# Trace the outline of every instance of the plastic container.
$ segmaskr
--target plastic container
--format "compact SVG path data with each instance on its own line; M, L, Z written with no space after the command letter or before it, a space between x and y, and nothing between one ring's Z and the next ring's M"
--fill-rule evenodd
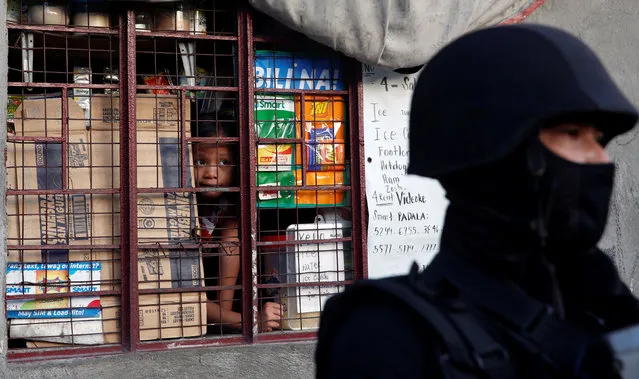
M76 27L103 27L105 28L110 27L110 16L108 12L102 11L92 11L83 6L84 9L75 12L72 19L72 25Z
M157 31L191 31L191 19L190 10L182 4L177 4L174 8L163 7L157 8L155 14L155 22L154 29Z
M153 24L152 20L152 16L149 12L141 11L137 11L135 17L136 15L136 19L135 26L137 31L144 32L149 32L152 30Z
M326 240L321 243L287 245L286 264L286 271L280 275L287 283L327 282L344 281L346 269L344 244L340 242L331 242L331 240L344 237L344 230L350 230L350 222L344 222L338 218L327 220L321 215L317 215L313 223L305 224L294 224L289 226L286 232L287 240ZM320 315L326 301L330 296L343 290L343 286L325 286L321 287L287 287L280 296L285 308L283 319L282 328L292 330L310 330L319 328Z
M20 23L22 14L21 1L19 0L7 0L7 9L6 18L7 22L16 23Z
M190 27L191 25L190 31L196 34L205 34L207 31L207 18L206 13L202 10L197 9L193 9L193 10L189 12L190 22Z
M27 19L30 24L45 25L68 25L69 19L66 7L63 3L48 1L41 2L35 2L29 3L27 10Z

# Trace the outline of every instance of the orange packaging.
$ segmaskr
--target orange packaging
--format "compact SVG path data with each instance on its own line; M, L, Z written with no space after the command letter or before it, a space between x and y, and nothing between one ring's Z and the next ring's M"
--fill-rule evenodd
M302 122L306 147L306 163L308 171L337 171L344 170L345 152L344 129L344 99L340 96L307 96L305 100L304 113ZM302 118L301 105L301 98L297 95L295 103L295 114L298 122ZM301 163L301 151L296 154L297 161Z
M326 205L329 204L341 204L344 200L344 190L339 190L338 187L344 184L344 173L341 171L309 171L306 175L306 186L336 186L335 190L300 190L296 191L296 203L300 205L309 204L313 205L318 204ZM302 174L301 170L295 170L296 186L302 186Z

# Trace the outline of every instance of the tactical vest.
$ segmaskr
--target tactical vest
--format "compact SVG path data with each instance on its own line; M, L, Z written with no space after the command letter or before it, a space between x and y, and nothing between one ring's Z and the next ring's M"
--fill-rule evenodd
M322 342L318 347L316 358L318 366L324 364L331 346L331 332L357 303L356 299L371 295L378 297L391 296L399 300L405 307L397 312L415 312L431 330L439 335L445 351L439 359L441 371L446 379L470 379L485 378L516 379L520 358L511 356L511 348L515 343L518 352L524 351L528 358L538 363L544 373L541 378L620 378L617 374L605 369L605 376L584 372L585 359L589 359L595 346L597 359L609 361L612 368L612 353L602 343L598 335L568 322L561 321L555 316L551 307L532 298L516 286L492 277L462 261L439 253L423 273L414 264L409 275L357 282L344 292L329 299L322 317L319 337ZM444 295L431 284L444 283L458 294L454 298Z

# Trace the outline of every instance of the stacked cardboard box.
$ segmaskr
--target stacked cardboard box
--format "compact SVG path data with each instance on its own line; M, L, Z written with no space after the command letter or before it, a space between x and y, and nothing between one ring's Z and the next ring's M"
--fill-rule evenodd
M48 195L10 196L7 201L9 244L38 245L64 244L73 245L97 245L93 250L34 250L27 252L10 251L9 261L18 264L13 266L15 281L7 284L11 294L51 293L51 280L56 271L59 293L102 290L120 290L120 255L118 250L99 249L99 245L120 244L119 194L55 194ZM197 214L193 193L167 192L138 195L138 243L159 242L176 248L139 250L139 288L171 288L198 287L202 285L203 273L199 250L177 248L179 244L193 242ZM10 322L10 336L48 342L90 344L119 343L119 296L91 297L89 292L87 297L60 298L58 302L36 301L25 305L23 301L8 301L8 310L21 311L28 306L45 312L15 313ZM120 188L119 97L95 96L91 100L91 121L87 130L84 112L73 99L68 99L68 189L116 189ZM182 123L179 101L175 96L140 95L137 99L136 122L137 132L138 188L167 188L179 186L181 124L189 132L187 125L189 113ZM206 298L203 292L140 294L140 340L196 336L206 333ZM8 143L7 162L9 189L62 189L62 144L49 142L45 143ZM17 108L15 118L16 134L28 136L62 136L62 102L60 98L28 98ZM60 270L52 270L49 264L89 262L93 264L88 277L76 275L71 264L54 267ZM40 284L45 280L47 285L25 285L24 271L33 270ZM47 311L71 308L72 318L55 317L64 314ZM84 311L95 306L96 300L101 310L98 315ZM193 187L193 177L187 169L187 185ZM192 167L190 153L186 153L188 167ZM42 263L38 266L20 265L27 262ZM82 313L88 317L75 317Z

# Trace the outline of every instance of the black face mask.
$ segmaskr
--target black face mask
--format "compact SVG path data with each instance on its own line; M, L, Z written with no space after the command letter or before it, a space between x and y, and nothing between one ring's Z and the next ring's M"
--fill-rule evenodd
M585 253L594 248L601 237L607 223L608 211L613 185L615 168L613 164L579 164L568 161L551 152L535 137L531 137L506 159L467 171L439 178L450 200L441 246L452 243L456 240L468 240L470 255L485 260L510 262L521 261L544 250L547 258L559 263L563 258Z
M541 175L539 185L542 207L547 230L547 246L548 250L564 256L568 254L583 253L595 247L602 236L607 223L609 205L613 189L615 169L614 164L578 164L561 158L539 143L545 162L545 172Z

